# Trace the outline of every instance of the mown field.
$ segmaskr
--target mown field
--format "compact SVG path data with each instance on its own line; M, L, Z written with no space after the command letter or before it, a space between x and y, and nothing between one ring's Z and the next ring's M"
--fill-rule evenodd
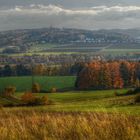
M51 88L55 88L59 90L68 89L73 89L74 87L76 77L74 76L56 76L52 77L54 76L49 77L45 76L35 76L34 78L34 82L37 83L39 83L41 87L41 90L49 91ZM0 78L0 90L1 90L7 86L15 86L18 93L19 92L23 91L27 91L31 90L32 81L32 77L28 76L30 77L26 76L28 77L12 77Z

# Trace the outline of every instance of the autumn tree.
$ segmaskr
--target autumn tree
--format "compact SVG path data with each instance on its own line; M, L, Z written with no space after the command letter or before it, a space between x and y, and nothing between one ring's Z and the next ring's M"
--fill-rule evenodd
M125 61L123 61L120 65L120 71L123 82L125 87L131 86L130 85L130 66L129 62Z
M45 70L45 66L42 64L38 64L40 65L35 65L33 69L33 74L36 75L43 75Z

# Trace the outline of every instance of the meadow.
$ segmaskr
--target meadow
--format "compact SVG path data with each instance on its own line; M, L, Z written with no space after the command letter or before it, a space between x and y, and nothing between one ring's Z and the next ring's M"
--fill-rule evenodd
M125 93L128 89L122 89L120 90L115 90L117 91L112 90L108 90L88 91L74 91L59 93L43 93L33 94L40 97L47 95L49 100L51 101L51 104L44 106L24 107L15 107L17 106L21 103L20 98L24 93L24 92L15 94L15 98L11 99L11 98L1 96L0 98L0 102L1 106L16 106L11 109L14 110L25 110L52 112L106 112L111 113L115 112L127 114L136 115L140 115L139 104L135 104L134 101L136 95L124 95ZM116 91L122 94L122 96L117 96L113 93L116 92ZM8 110L12 108L5 108Z
M46 77L41 76L37 77L34 77L34 81L40 84L41 86L42 91L48 91L48 93L39 93L34 95L39 96L41 97L47 95L49 99L50 100L51 100L53 104L48 106L35 107L31 108L22 107L22 109L30 109L50 111L64 111L68 112L73 111L96 111L107 112L105 111L111 112L115 111L120 112L125 112L129 114L140 114L139 105L133 104L134 102L135 95L123 96L129 89L98 90L76 91L74 88L76 77L72 76L56 76ZM30 91L31 90L32 78L30 77L9 77L5 78L0 78L0 89L1 89L7 86L15 86L16 88L15 98L11 99L7 97L0 96L0 104L5 106L12 105L16 105L20 104L20 98L26 91ZM54 87L57 89L57 93L49 93L52 87L53 89ZM115 92L122 94L122 96L117 96L116 97Z
M19 91L14 94L14 98L0 96L0 139L3 140L67 140L109 140L140 140L140 104L134 102L136 95L124 95L130 89L99 90L81 91L77 91L73 90L75 81L75 77L36 77L38 82L42 82L42 86L45 81L44 87L46 90L46 84L47 82L48 89L54 86L61 89L72 88L71 90L66 92L48 93L38 93L33 95L40 97L47 96L51 103L51 104L43 106L17 106L21 103L20 99L24 92L25 87L30 88L29 84L29 80L31 80L31 77L13 77L9 78L4 78L0 80L1 84L5 84L3 80L5 79L5 83L9 82L9 84L15 84ZM116 96L115 92L119 92L121 96ZM7 107L11 105L13 107ZM41 79L45 79L44 81Z
M28 107L0 107L0 138L3 140L67 140L109 140L140 140L140 115L139 104L135 104L134 101L135 95L125 96L123 95L128 89L117 90L117 92L122 93L122 96L114 96L114 90L92 91L74 91L62 93L51 93L47 94L48 98L52 101L52 104L44 106ZM18 100L23 93L16 93L15 96ZM8 99L3 100L3 96L0 99L3 103L7 103ZM47 95L44 93L39 93L35 96L42 96ZM14 104L16 102L13 100Z
M76 78L75 76L49 76L51 77L47 76L35 76L34 78L34 82L40 84L42 90L48 91L52 88L55 88L59 90L66 89L70 89L72 88L73 90ZM28 76L23 76L25 77L8 77L0 78L0 90L1 90L7 86L14 86L16 87L16 91L18 92L27 91L31 90L32 84L32 77Z

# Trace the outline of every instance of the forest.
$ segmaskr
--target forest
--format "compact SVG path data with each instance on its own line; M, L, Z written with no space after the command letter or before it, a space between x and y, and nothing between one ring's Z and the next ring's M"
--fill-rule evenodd
M121 61L111 61L107 62L101 61L94 61L89 63L88 64L87 62L83 68L79 73L77 77L76 86L77 88L82 89L87 89L91 88L96 89L112 89L116 88L133 87L139 87L140 83L140 62Z

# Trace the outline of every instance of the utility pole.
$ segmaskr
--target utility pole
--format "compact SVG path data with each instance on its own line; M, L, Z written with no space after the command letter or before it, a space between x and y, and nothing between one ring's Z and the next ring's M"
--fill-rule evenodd
M31 57L31 67L32 71L31 78L31 87L32 85L31 90L34 84L34 61Z

